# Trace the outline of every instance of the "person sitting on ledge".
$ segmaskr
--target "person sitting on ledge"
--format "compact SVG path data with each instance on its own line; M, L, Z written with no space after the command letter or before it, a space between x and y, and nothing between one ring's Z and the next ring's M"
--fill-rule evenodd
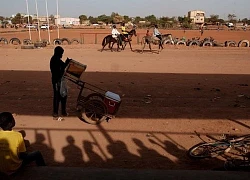
M10 175L18 171L18 170L34 161L35 161L37 166L44 166L46 165L44 161L43 157L40 151L28 152L30 153L27 152L24 139L22 133L13 130L13 127L15 127L15 120L13 116L10 112L4 112L0 113L0 126L3 130L0 130L0 172L6 173L6 174Z

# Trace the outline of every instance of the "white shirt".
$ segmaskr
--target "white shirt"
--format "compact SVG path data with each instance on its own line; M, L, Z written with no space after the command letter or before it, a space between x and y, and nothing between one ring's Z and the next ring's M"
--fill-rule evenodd
M157 28L154 28L153 33L154 36L161 35L161 34Z
M113 38L117 38L117 35L120 34L118 30L114 28L112 30L112 36Z

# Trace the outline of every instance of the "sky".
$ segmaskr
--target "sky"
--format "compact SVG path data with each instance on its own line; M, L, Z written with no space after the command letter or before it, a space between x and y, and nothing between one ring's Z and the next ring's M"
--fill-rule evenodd
M152 14L158 17L166 16L170 17L175 16L182 16L187 15L187 12L191 10L201 10L205 11L207 18L212 14L220 15L220 18L227 19L228 14L235 14L238 19L246 18L250 19L250 0L58 0L59 4L59 14L62 17L78 17L83 14L88 16L92 16L96 17L103 14L107 15L111 15L112 12L116 12L122 15L127 15L131 17L139 16L144 17ZM27 14L26 0L0 0L0 16L10 17L10 16L19 12ZM45 0L37 0L38 6L38 14L42 16L42 15L46 15L46 7ZM48 6L49 15L56 14L56 0L47 0ZM29 5L29 10L30 14L36 14L35 0L27 0Z

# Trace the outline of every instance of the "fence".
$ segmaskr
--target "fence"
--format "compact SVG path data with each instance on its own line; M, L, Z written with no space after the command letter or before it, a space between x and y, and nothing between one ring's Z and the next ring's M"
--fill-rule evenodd
M87 39L89 43L89 41L91 41L90 39L94 38L94 42L92 43L96 44L101 43L101 41L109 34L105 33L91 33L87 32L89 33L80 33L80 42L81 44L85 44ZM137 38L136 43L138 44L140 43L141 37L142 37L146 34L144 33L137 33L136 40ZM93 37L90 36L93 35Z

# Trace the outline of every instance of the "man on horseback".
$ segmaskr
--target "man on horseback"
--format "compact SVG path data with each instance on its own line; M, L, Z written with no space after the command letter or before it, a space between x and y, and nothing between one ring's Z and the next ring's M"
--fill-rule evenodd
M128 34L129 36L128 31L126 31L125 23L123 22L121 27L122 33L122 34L125 38L125 41L128 41Z
M120 32L116 29L116 25L113 25L112 33L111 33L113 38L116 39L118 44L121 45L122 45L122 40L120 34Z
M154 28L153 32L153 36L156 37L160 40L159 45L163 50L162 41L162 36L158 29L158 25L155 25Z

